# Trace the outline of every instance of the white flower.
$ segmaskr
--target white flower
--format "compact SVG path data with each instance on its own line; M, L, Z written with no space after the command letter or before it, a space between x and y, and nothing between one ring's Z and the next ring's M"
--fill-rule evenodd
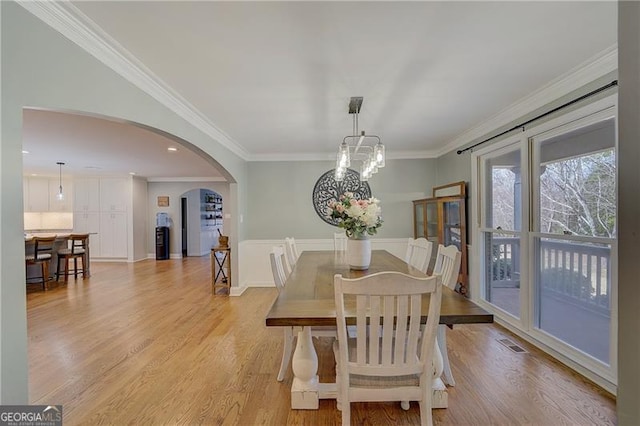
M380 201L373 197L367 200L356 200L351 192L347 192L337 198L340 201L333 201L328 203L328 216L332 218L337 219L340 227L346 230L347 236L361 237L367 235L374 235L382 224L382 220L380 216L381 210L379 206Z

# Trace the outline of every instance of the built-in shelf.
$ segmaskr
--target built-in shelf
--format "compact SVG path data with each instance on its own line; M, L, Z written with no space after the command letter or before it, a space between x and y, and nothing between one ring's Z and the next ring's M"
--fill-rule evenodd
M204 228L216 226L222 226L223 220L223 208L222 197L218 194L211 191L203 190L201 194L201 217L202 227Z

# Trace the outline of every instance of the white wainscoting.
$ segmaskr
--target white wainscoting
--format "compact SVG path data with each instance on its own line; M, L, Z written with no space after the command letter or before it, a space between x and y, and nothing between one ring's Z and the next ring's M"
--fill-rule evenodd
M273 246L278 245L284 245L284 239L280 240L245 240L239 243L239 278L240 288L233 292L232 295L240 294L248 287L268 287L275 286L272 276L269 258L269 254ZM386 250L392 254L402 259L404 258L407 246L408 238L375 238L371 238L373 250ZM296 239L296 246L299 252L307 251L328 250L333 250L333 239Z

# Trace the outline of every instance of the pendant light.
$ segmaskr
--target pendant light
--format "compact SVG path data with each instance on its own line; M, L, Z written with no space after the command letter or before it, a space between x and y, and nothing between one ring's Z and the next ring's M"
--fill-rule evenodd
M59 166L59 191L56 197L58 201L63 201L64 199L63 189L62 182L62 166L66 164L63 162L57 162L56 164L60 165Z
M344 138L339 148L336 163L335 174L334 179L339 182L343 180L346 174L346 169L350 167L352 159L357 159L362 161L360 172L360 181L367 181L372 175L385 166L385 148L378 136L365 134L365 131L359 132L358 127L358 116L363 101L363 97L351 97L349 105L349 114L353 114L353 134ZM349 145L350 141L353 145Z

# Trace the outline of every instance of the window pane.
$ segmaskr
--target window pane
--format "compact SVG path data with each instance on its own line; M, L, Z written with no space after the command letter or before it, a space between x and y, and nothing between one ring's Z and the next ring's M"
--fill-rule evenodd
M427 202L426 207L427 213L426 211L427 217L427 234L428 238L438 238L438 207L437 202Z
M520 150L516 150L505 154L485 160L485 168L487 179L490 180L486 185L490 192L487 193L486 210L485 215L486 227L507 230L515 230L519 231L521 228L521 180L520 157Z
M452 201L450 202L446 202L442 204L444 221L443 228L444 235L443 238L443 243L445 246L454 245L460 250L462 250L461 245L461 220L460 201Z
M421 237L425 235L424 224L424 204L414 204L415 216L415 224L416 228L415 231L416 235L415 236L416 238Z
M580 350L608 364L611 317L610 294L611 289L610 256L611 248L609 244L588 243L548 238L536 238L536 249L539 267L536 273L536 288L539 295L539 305L536 325L541 329Z
M512 235L503 235L491 232L484 232L485 272L485 288L486 300L515 316L520 317L520 238Z
M571 132L543 142L540 148L540 195L539 204L540 212L539 225L541 233L562 234L569 234L615 238L616 232L616 162L614 146L615 142L614 123L610 120Z

